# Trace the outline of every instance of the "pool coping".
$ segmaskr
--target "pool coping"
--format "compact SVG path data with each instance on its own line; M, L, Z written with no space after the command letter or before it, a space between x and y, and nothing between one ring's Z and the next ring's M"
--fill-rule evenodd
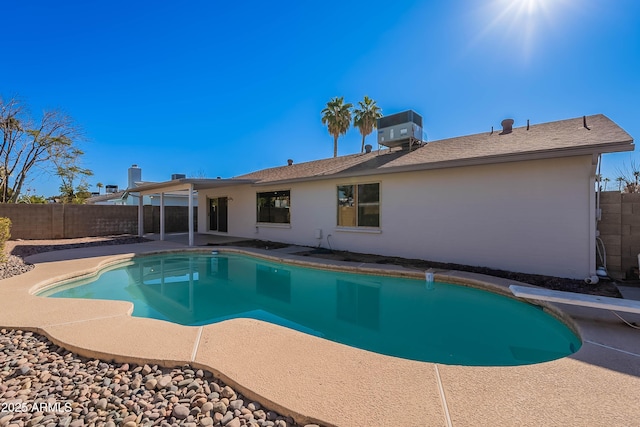
M55 343L86 357L98 357L119 362L151 363L172 366L187 364L209 370L250 399L258 400L269 408L295 419L299 424L316 423L328 426L375 425L492 425L500 424L627 425L640 419L640 408L635 397L640 386L640 336L612 314L598 310L550 303L538 304L564 321L580 335L584 345L574 355L551 362L514 367L468 367L405 360L357 349L256 320L236 319L199 327L187 327L156 320L131 317L132 303L114 301L58 300L54 301L30 294L43 284L97 272L106 266L138 255L189 250L181 245L164 242L150 242L140 244L67 250L35 255L27 259L37 266L28 273L0 281L0 327L20 328L44 334ZM331 261L263 250L226 247L191 248L195 252L227 251L256 255L273 260L347 271L399 274L408 277L424 277L424 272L395 266ZM517 282L471 273L436 270L436 280L487 288L509 296L508 285ZM624 315L628 321L640 322L640 316Z

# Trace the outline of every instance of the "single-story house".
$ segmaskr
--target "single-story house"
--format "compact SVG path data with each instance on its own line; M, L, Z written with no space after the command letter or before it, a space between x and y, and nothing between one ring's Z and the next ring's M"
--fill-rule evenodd
M203 233L228 235L350 251L480 266L521 272L583 279L596 274L596 231L597 213L596 172L602 153L634 150L633 138L603 114L507 129L417 144L417 148L386 149L270 168L229 179L182 179L140 186L135 190L144 195L179 191L198 192L198 230ZM193 223L191 219L189 243L193 243Z

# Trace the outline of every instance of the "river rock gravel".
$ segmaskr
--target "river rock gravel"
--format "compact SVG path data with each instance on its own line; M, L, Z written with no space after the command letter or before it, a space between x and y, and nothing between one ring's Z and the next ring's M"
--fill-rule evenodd
M282 416L245 397L214 377L212 373L194 368L188 365L178 368L166 368L155 365L144 365L109 363L96 359L83 358L53 344L44 336L26 331L11 329L0 329L0 427L46 427L115 426L134 427L139 426L184 427L209 426L242 427L302 427L289 417ZM313 423L303 427L319 427Z
M34 268L34 265L25 263L22 258L14 255L10 255L6 257L6 262L0 263L0 280L25 273L29 271Z

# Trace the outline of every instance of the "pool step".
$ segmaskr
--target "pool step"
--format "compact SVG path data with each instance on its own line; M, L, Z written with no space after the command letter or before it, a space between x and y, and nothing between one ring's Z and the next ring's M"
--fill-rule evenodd
M603 309L640 314L640 301L599 296L558 291L514 285L510 285L509 288L515 297L539 300Z

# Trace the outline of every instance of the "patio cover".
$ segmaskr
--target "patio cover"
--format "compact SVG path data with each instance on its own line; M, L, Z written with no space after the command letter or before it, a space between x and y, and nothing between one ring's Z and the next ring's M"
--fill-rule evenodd
M188 225L189 241L189 246L194 246L194 230L193 197L199 190L220 187L226 187L236 185L251 184L257 181L254 179L202 179L184 178L164 182L144 184L136 187L125 190L129 193L138 193L140 197L138 199L138 233L141 238L144 233L143 196L148 195L160 195L160 240L165 240L165 217L164 194L170 192L174 193L183 191L192 196L188 198L189 221Z

